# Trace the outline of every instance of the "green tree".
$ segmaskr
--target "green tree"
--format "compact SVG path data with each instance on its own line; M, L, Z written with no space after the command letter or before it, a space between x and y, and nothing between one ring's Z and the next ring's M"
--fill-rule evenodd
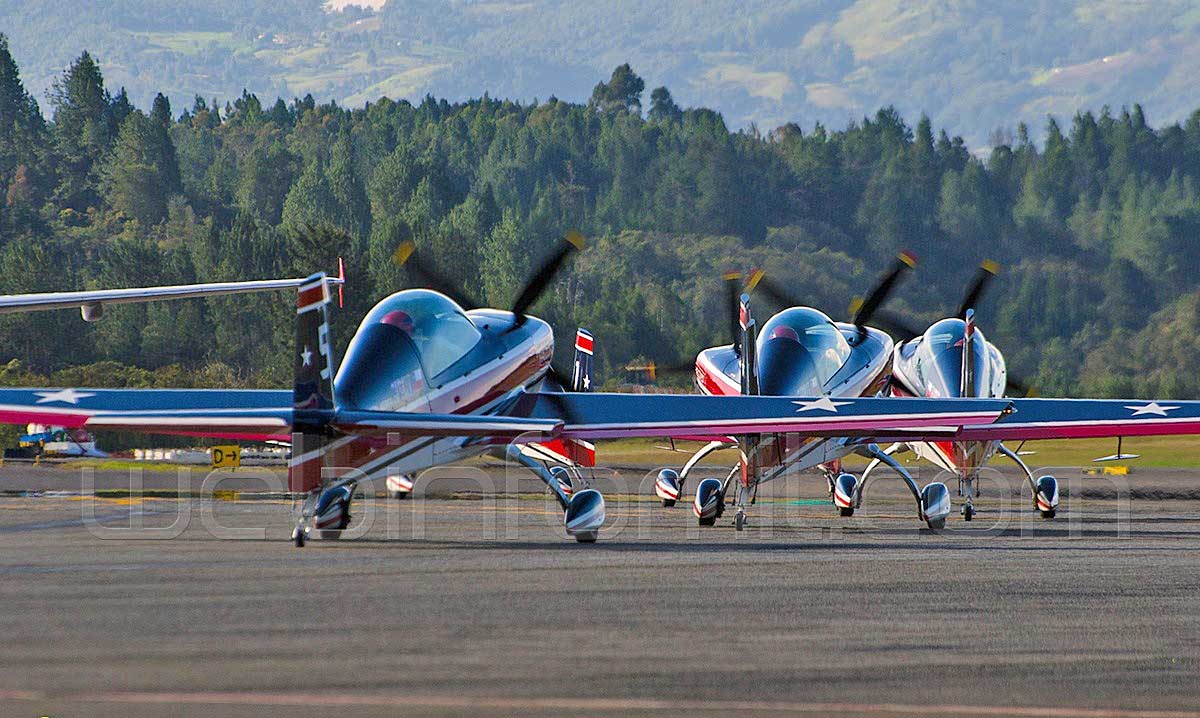
M593 91L590 104L602 111L622 110L628 112L641 112L641 95L645 88L644 80L635 74L629 64L625 63L615 68L610 79L607 83L602 82L597 84Z

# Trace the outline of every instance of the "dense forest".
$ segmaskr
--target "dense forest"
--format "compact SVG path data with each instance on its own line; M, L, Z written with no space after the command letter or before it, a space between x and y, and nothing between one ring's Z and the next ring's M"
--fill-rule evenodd
M1004 269L979 310L981 326L1006 353L1011 371L1047 395L1200 397L1200 251L1200 110L1185 123L1153 128L1139 106L1046 121L1044 142L1034 144L1023 125L981 159L923 117L912 126L890 107L840 129L786 124L770 131L730 131L719 112L679 107L665 86L651 91L627 64L596 85L590 101L518 103L484 97L456 104L430 97L418 104L385 100L350 109L312 99L269 100L246 93L230 101L197 97L184 105L159 94L145 111L105 83L100 66L85 52L60 74L44 111L26 89L5 40L0 36L0 272L5 293L289 276L332 269L345 256L349 283L335 329L342 346L371 303L411 282L392 254L406 239L466 292L491 305L508 306L533 266L573 227L589 236L589 245L535 308L565 337L580 323L598 335L598 370L609 385L621 382L629 360L688 361L699 348L725 341L720 275L724 269L760 267L807 302L841 319L902 247L915 251L921 263L888 308L919 325L951 312L978 262L995 258ZM289 379L290 297L253 297L111 308L100 323L84 324L75 313L11 315L0 321L1 382L148 386L224 385L287 386Z

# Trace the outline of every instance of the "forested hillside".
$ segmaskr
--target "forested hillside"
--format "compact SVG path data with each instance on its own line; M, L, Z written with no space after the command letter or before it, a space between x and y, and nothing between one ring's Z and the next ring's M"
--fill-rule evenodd
M890 104L911 119L926 111L937 125L965 137L970 148L985 147L991 131L1029 121L1039 143L1044 116L1139 101L1158 120L1182 121L1193 108L1195 77L1200 67L1200 7L1192 0L686 0L338 0L16 0L0 4L0 23L27 69L29 88L40 102L58 71L85 47L101 62L113 88L125 86L138 106L147 106L158 91L174 98L233 98L246 89L263 97L317 97L356 107L384 96L418 102L427 92L454 101L482 94L526 100L553 95L585 102L596 80L616 65L630 61L652 85L671 86L681 105L716 108L734 130L755 123L765 131L791 120L839 126Z
M978 262L996 258L1005 268L980 310L980 325L1007 353L1010 369L1046 393L1200 397L1200 244L1200 111L1183 123L1152 128L1138 106L1047 123L1045 143L1034 144L1023 127L983 161L923 118L912 128L890 107L841 129L787 124L767 134L731 130L714 110L679 108L666 88L650 89L625 65L596 86L590 102L520 104L487 97L462 103L385 101L348 108L307 98L290 102L246 94L224 105L159 96L145 109L106 85L101 67L85 52L59 77L44 115L28 94L5 41L0 42L0 289L15 292L300 275L347 260L348 306L336 319L340 343L373 301L408 284L392 253L406 239L470 294L502 307L510 303L527 273L569 228L579 228L591 244L536 308L565 337L580 322L598 334L600 376L617 382L622 364L641 355L663 362L686 361L700 348L724 340L720 278L724 269L760 267L814 305L839 318L901 248L914 249L922 263L890 307L918 324L951 312ZM99 324L83 324L75 313L12 315L0 321L0 354L20 360L0 373L9 384L53 373L56 383L288 385L291 320L288 297L258 297L112 308Z

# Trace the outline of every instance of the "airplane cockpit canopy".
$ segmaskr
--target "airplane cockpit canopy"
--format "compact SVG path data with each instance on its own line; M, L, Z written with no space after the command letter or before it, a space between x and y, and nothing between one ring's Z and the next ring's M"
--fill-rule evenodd
M826 315L812 308L794 307L774 315L760 330L757 347L760 389L764 394L801 396L822 394L831 378L836 374L850 357L851 348L843 335Z
M424 399L429 379L433 379L465 356L481 339L481 333L457 304L440 293L418 289L398 292L381 301L366 315L348 348L335 384L339 403L347 407L382 410L420 410L414 406Z
M964 319L948 318L935 323L927 329L917 351L916 368L919 381L924 385L928 396L939 397L958 397L962 395L963 348L966 343ZM970 340L974 386L973 397L986 397L990 391L989 358L989 349L982 331L976 328Z

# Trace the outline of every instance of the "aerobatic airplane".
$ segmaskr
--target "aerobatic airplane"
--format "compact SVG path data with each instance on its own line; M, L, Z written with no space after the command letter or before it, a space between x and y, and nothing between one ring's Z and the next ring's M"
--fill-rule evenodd
M507 456L527 466L545 482L563 509L566 532L582 542L594 541L605 517L603 496L592 487L567 493L553 473L520 451L521 444L643 436L711 440L732 435L748 437L794 433L810 437L931 438L952 435L962 426L987 426L1009 410L1008 401L898 399L847 399L741 396L679 396L557 392L541 388L551 371L553 339L549 324L526 313L580 239L572 236L538 272L510 310L478 309L466 311L446 293L424 289L403 290L381 300L363 319L338 367L331 350L328 317L332 279L318 273L304 279L0 297L0 311L81 307L85 319L99 319L106 304L286 288L298 290L293 390L194 390L59 388L0 389L0 423L48 423L73 428L257 440L290 440L289 488L307 495L291 538L302 547L314 529L324 537L334 537L347 526L356 483L391 473L409 473L503 447Z
M990 260L982 264L963 298L955 315L937 321L920 334L892 319L890 329L903 339L895 346L893 376L889 386L890 395L900 397L957 397L1002 398L1012 389L1021 394L1028 394L1028 388L1009 377L1003 355L976 325L975 307L987 286L998 271L998 265ZM961 510L964 520L971 521L976 512L972 500L979 495L978 479L980 471L997 452L1012 460L1027 478L1034 507L1044 518L1054 518L1059 504L1058 480L1052 476L1035 477L1018 453L997 440L969 441L959 440L897 442L882 451L884 458L906 449L957 477L957 493L965 499ZM1131 403L1127 408L1137 416L1167 416L1175 407L1143 403ZM861 506L868 479L881 463L893 464L880 457L868 464L852 500L855 507ZM1021 435L1021 439L1042 438L1036 430Z
M985 426L950 427L940 438L928 426L919 430L925 437L905 437L894 431L894 442L884 451L877 446L887 432L877 431L872 436L777 434L728 435L709 441L677 471L664 468L657 477L655 491L666 507L675 504L691 471L708 453L727 448L739 449L739 460L723 481L710 477L698 483L691 509L701 525L712 525L723 512L730 490L736 490L736 528L743 528L746 509L761 483L779 477L789 469L818 468L825 475L834 505L846 517L861 505L868 476L882 463L899 473L915 499L918 518L933 528L942 528L953 507L946 484L936 480L922 488L892 456L903 445L960 476L960 490L968 496L963 516L969 520L975 513L969 499L979 468L996 450L1015 460L1028 477L1037 511L1052 518L1059 505L1058 480L1048 475L1035 480L1017 454L1003 445L1003 440L1196 434L1200 429L1200 402L1174 401L1038 399L1010 399L1010 409L995 423ZM695 386L705 395L804 395L814 397L798 404L800 411L832 414L876 394L941 401L1002 399L1009 381L1002 356L975 327L972 306L981 292L987 276L978 277L964 300L960 318L945 319L931 326L924 336L896 345L885 332L864 325L874 317L890 327L899 323L877 311L905 269L914 265L911 256L903 255L858 310L851 323L836 323L815 309L795 305L772 316L759 331L750 311L748 294L742 294L734 312L735 343L706 349L696 357ZM872 459L861 479L842 469L839 459L854 451ZM796 303L756 273L747 286L759 285L785 306ZM739 274L726 275L735 293ZM986 264L984 275L994 274L994 265Z

